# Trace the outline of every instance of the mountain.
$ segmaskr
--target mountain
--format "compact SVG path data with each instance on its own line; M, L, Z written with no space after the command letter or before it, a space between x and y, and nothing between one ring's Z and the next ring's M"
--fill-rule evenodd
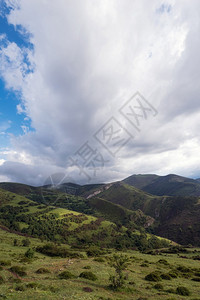
M160 176L153 174L138 174L136 175L132 175L126 178L121 182L123 182L127 184L135 187L139 189L143 189L146 186L150 184L156 179Z
M200 202L199 197L191 196L184 197L182 196L154 196L122 182L118 182L111 185L109 189L102 191L98 196L108 201L125 207L130 210L141 210L146 215L151 216L155 220L149 228L153 233L170 239L181 244L192 244L200 247L200 222L199 224L200 216Z
M156 221L153 226L154 229L153 232L158 235L170 238L180 244L185 245L191 244L193 245L200 246L200 201L199 197L190 197L174 196L172 197L163 197L160 205L155 212L157 215Z
M170 174L165 176L152 175L145 174L147 175L133 175L123 180L123 182L124 182L130 185L141 189L144 191L154 195L161 196L165 195L172 196L200 196L200 181L180 176L174 174Z
M132 230L144 230L169 239L181 244L191 244L196 246L200 246L200 201L198 196L187 195L190 191L195 189L195 193L198 194L198 180L190 179L176 175L159 176L153 175L134 175L121 182L116 182L108 184L103 184L80 186L71 186L76 188L76 192L71 194L67 193L70 190L66 187L74 184L65 184L60 187L49 186L41 187L33 187L9 183L2 183L0 186L13 191L24 196L30 200L34 201L47 207L54 206L74 211L112 222L118 226L124 226ZM131 185L131 182L138 185L142 190L126 183L127 179ZM157 195L153 195L146 191L150 191L155 190Z

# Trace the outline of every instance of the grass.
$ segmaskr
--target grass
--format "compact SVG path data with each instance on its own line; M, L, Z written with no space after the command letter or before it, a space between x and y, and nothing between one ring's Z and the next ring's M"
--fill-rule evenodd
M2 266L0 273L4 281L0 284L0 295L5 296L5 299L50 299L55 300L59 299L96 300L125 300L143 298L154 300L164 299L168 300L173 298L179 300L183 299L183 296L178 294L172 294L166 290L176 292L178 287L186 287L190 292L191 296L184 296L187 299L200 299L199 283L187 278L183 277L181 272L178 272L178 277L170 280L162 280L158 283L162 284L163 289L155 289L155 282L149 282L144 279L147 274L157 271L161 274L169 273L178 268L183 271L189 269L192 273L196 273L200 272L200 261L193 260L191 252L184 255L188 258L182 258L175 254L166 254L154 255L144 254L137 251L128 251L125 253L130 259L130 263L125 273L127 279L125 289L115 292L108 288L110 275L114 274L114 269L110 267L107 261L107 257L117 252L114 250L110 249L110 253L103 256L104 261L100 263L92 257L87 258L86 253L83 258L76 258L72 259L66 258L52 258L36 252L35 258L27 262L20 262L24 254L28 247L17 246L13 246L13 241L16 237L20 245L24 237L20 236L0 230L0 253L1 261L10 261L11 265ZM13 266L18 266L25 267L27 275L22 278L9 270ZM85 270L85 266L89 267L89 271L97 276L97 280L93 281L78 276ZM34 248L43 244L40 240L31 238L31 247ZM65 280L59 278L59 275L66 271L69 274L73 274L72 278ZM45 268L45 272L37 273L39 268ZM159 263L160 259L166 260L166 263ZM200 249L196 249L196 254L200 253ZM188 249L190 251L194 249Z

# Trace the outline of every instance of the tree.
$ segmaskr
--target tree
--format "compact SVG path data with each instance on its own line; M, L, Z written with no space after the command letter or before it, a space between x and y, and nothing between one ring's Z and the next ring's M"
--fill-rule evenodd
M129 258L126 256L122 255L118 255L114 254L111 258L109 264L110 266L115 268L115 275L110 275L110 277L109 279L111 283L111 287L116 290L122 287L124 287L123 286L125 282L125 277L123 273L123 270L126 270L127 267L129 262Z

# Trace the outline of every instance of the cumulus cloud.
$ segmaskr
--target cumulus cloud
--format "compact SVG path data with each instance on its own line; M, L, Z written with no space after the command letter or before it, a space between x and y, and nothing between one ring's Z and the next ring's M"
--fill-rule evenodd
M69 158L87 141L104 156L106 161L91 180L91 182L117 180L133 173L156 172L160 174L176 172L186 176L198 175L199 162L197 152L200 146L198 131L199 109L199 42L197 38L199 30L199 4L198 0L186 1L176 1L170 0L166 2L154 0L130 1L102 0L98 1L62 0L47 2L39 0L7 0L7 5L12 8L7 18L9 23L27 34L32 47L24 47L7 41L2 44L0 58L0 70L7 87L19 93L21 102L18 106L18 113L25 113L35 131L30 133L25 127L24 135L12 138L12 146L6 160L0 167L0 172L11 180L40 185L51 172L68 172L81 183L89 179L74 167L70 167ZM131 130L130 123L119 114L118 110L137 89L158 111L157 116L148 118L143 124L141 132L136 134L114 157L94 139L93 134L113 116L128 130Z

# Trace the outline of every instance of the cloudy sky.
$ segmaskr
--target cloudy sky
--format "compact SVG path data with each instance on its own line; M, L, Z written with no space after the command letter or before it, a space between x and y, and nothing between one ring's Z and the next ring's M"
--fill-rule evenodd
M200 140L199 135L200 101L200 2L196 0L171 0L167 1L153 0L51 0L0 0L0 181L11 181L37 185L43 184L49 176L57 173L64 182L72 180L81 183L106 182L122 179L132 174L145 173L155 173L161 175L172 173L193 178L200 177Z

